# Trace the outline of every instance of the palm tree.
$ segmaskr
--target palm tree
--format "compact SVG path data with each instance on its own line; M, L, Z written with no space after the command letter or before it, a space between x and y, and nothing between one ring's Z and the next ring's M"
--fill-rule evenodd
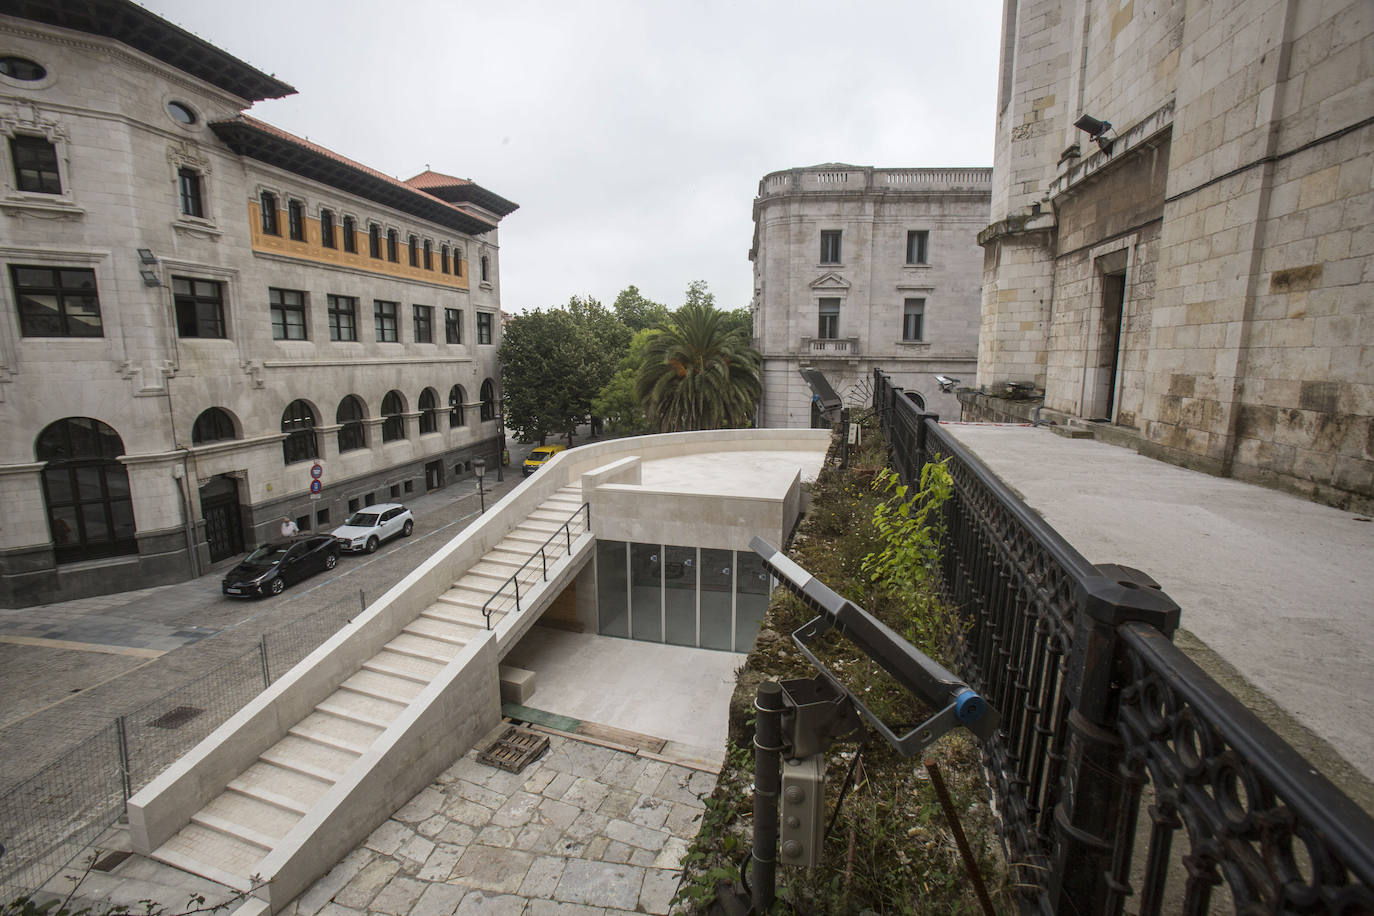
M726 314L709 305L689 303L671 315L669 321L658 329L649 342L636 380L635 393L644 405L646 416L661 431L699 430L746 426L753 416L760 396L760 354L750 346L744 329L730 330L725 322Z

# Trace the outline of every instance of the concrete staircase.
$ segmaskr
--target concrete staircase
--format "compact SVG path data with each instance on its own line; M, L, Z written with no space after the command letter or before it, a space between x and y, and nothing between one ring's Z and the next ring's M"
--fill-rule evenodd
M292 833L365 755L373 754L379 738L421 698L440 674L468 644L489 629L481 608L581 506L581 486L567 485L536 505L535 509L346 679L224 787L220 793L191 816L189 822L150 854L157 860L240 890L250 889L264 859ZM543 567L537 556L529 568L535 581L521 587L527 593L543 580ZM514 608L513 600L508 608L493 611L490 622L494 631ZM504 634L513 642L523 630Z

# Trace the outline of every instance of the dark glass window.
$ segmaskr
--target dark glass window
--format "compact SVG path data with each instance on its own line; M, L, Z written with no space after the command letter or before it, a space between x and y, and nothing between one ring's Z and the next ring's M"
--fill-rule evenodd
M426 388L422 393L419 399L419 432L423 434L437 432L438 418L438 394L431 388Z
M307 338L305 311L305 293L300 291L269 288L270 310L274 340L302 340Z
M47 71L43 66L34 61L25 58L14 56L0 57L0 73L13 79L24 81L38 81L46 77Z
M398 247L398 234L396 230L392 229L387 231L386 241L387 243L387 257L389 261L395 262L399 262Z
M327 209L321 209L320 216L321 244L325 247L332 248L336 248L335 227L334 216L333 212Z
M447 344L462 344L462 311L458 309L445 308L445 338Z
M268 191L262 191L260 195L261 227L262 234L273 235L280 235L279 220L276 195Z
M433 343L433 307L422 305L413 305L414 340L418 343Z
M398 303L381 300L374 300L374 313L376 340L380 342L398 342Z
M819 317L817 337L821 339L834 339L838 337L838 325L840 306L840 300L836 298L821 298L819 302Z
M369 253L372 258L381 259L381 243L380 228L375 224L370 224L368 229L369 237Z
M423 268L426 270L433 270L432 251L432 242L426 238L423 243Z
M450 273L449 246L445 244L441 246L440 250L441 254L440 260L441 272L446 274Z
M903 326L902 340L907 341L923 341L923 325L925 301L923 298L907 298L904 303Z
M219 408L212 407L202 412L194 422L192 433L192 444L202 444L225 440L232 440L237 438L234 424L232 419L227 412Z
M906 256L906 264L928 264L928 230L911 230L907 233Z
M101 337L103 332L94 271L89 269L32 267L13 265L10 271L18 307L22 335L26 337Z
M449 412L450 428L462 427L465 423L464 412L464 403L466 399L465 391L461 385L455 385L450 389L449 398Z
M226 338L223 302L223 285L216 281L173 276L172 280L178 335L185 338Z
M288 434L282 444L284 463L288 464L318 458L318 449L315 431L316 419L311 407L304 400L297 400L290 403L282 415L281 432Z
M409 265L413 267L419 266L418 239L415 235L408 236L408 253Z
M453 274L459 277L463 276L463 270L462 249L455 246L453 253Z
M492 344L492 314L485 312L477 312L476 316L477 324L477 344Z
M36 461L47 463L42 472L43 494L57 563L66 563L137 552L130 485L126 468L117 460L125 452L121 437L104 422L84 417L68 417L45 427L35 441Z
M305 241L304 214L304 205L301 201L292 199L288 201L288 223L289 235L292 240Z
M336 414L336 422L341 425L338 434L338 446L340 452L359 449L366 447L364 422L365 412L361 399L354 395L349 395L340 402Z
M358 300L354 297L331 295L327 295L327 304L329 328L329 337L331 341L358 341L357 320Z
M403 410L403 400L399 392L392 390L386 395L383 401L381 410L383 418L382 431L383 442L399 440L405 438Z
M482 382L479 395L480 401L480 417L482 421L494 420L496 416L494 385L491 379L487 379Z
M482 282L489 282L489 260L486 255L482 255L480 261L480 278Z
M61 195L62 191L57 153L54 144L41 136L17 135L10 138L11 152L17 190L22 191Z
M193 109L183 103L176 101L169 101L166 106L166 110L174 119L183 124L191 125L196 123L197 117Z
M183 167L178 170L178 180L181 211L184 215L201 218L205 217L202 198L201 175L191 168Z
M357 253L356 236L356 222L352 216L345 216L342 223L343 237L343 248L346 253Z
M841 246L842 230L821 230L821 241L820 264L836 264L841 263L841 256L842 250Z

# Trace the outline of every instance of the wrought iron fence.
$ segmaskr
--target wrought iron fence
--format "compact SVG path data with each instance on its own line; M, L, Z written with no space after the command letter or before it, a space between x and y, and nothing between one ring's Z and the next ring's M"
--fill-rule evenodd
M874 373L874 405L895 466L905 482L915 483L926 463L944 461L955 483L942 517L941 588L967 629L956 648L957 672L1002 712L1002 728L984 749L1008 851L1027 905L1044 914L1122 913L1128 898L1137 897L1133 910L1142 914L1212 912L1374 913L1374 821L1171 643L1181 611L1144 573L1118 565L1092 565L879 370Z
M351 606L326 608L261 636L253 648L197 676L194 680L118 718L62 751L59 757L0 795L0 905L38 889L90 848L97 838L123 815L126 800L245 705L253 697L336 632L355 612Z
M584 503L546 539L544 543L509 577L493 593L483 604L482 611L487 629L491 630L491 618L493 613L517 612L521 609L522 593L526 594L540 583L547 581L549 566L570 553L575 539L590 529L590 504Z

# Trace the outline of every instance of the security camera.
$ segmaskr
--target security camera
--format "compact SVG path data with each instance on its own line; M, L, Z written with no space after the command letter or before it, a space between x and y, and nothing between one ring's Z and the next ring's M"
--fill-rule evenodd
M958 378L950 377L940 374L936 374L935 378L941 391L947 393L952 392L954 388L961 380Z

